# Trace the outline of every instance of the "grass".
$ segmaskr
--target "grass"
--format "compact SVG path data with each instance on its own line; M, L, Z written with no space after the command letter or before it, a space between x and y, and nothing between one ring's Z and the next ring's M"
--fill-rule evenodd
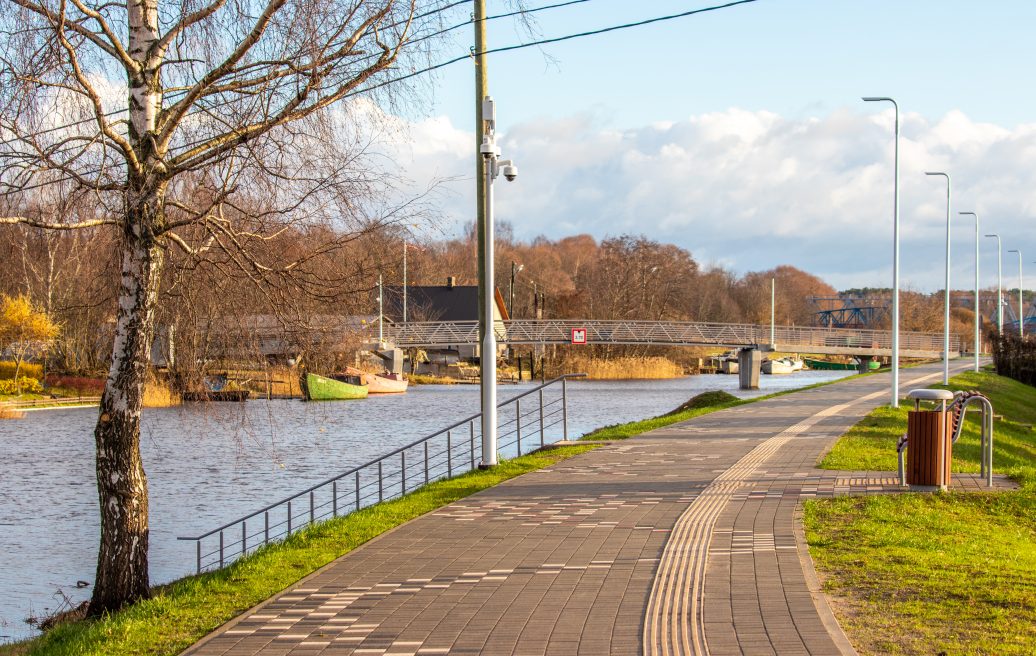
M46 655L51 656L151 655L176 654L230 619L284 589L317 569L388 530L435 509L515 477L592 449L589 444L539 452L502 462L495 469L474 472L428 485L402 498L372 506L338 519L318 524L246 557L219 571L188 577L155 589L153 597L97 621L81 621L60 626L29 642L0 646L0 656Z
M985 493L910 494L809 501L805 507L805 528L810 550L841 624L861 654L1036 654L1036 482L1036 434L1028 426L1036 422L1036 389L993 374L969 372L951 379L950 389L977 389L989 396L997 413L1005 417L995 425L994 471L1009 474L1023 486L1019 492ZM878 409L850 431L821 463L828 468L895 470L895 442L905 430L907 408ZM979 419L974 413L954 449L954 471L979 471Z

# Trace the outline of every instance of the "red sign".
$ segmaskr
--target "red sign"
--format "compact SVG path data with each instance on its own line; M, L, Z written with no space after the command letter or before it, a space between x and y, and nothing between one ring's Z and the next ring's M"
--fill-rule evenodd
M573 328L571 332L571 344L587 344L587 330L584 328Z

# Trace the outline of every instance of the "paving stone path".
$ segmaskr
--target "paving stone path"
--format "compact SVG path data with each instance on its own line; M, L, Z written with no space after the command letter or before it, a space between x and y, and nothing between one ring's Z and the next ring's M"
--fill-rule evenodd
M192 655L445 654L663 654L855 654L817 589L814 571L801 536L798 514L802 498L848 494L886 493L897 490L895 477L887 472L839 472L814 469L818 457L847 429L888 397L887 374L853 379L707 415L601 448L512 480L407 523L353 551L208 636L185 652ZM937 381L940 373L935 366L904 370L900 378L903 391ZM976 476L957 475L955 486L979 488Z

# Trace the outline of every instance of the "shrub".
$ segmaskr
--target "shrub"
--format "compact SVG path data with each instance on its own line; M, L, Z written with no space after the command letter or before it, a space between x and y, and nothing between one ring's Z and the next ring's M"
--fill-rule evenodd
M23 362L19 371L19 376L25 376L38 379L43 377L42 365L38 364ZM13 379L15 374L16 367L16 363L12 361L0 361L0 379Z
M106 382L104 378L95 378L79 376L53 375L46 376L46 384L51 387L56 387L74 391L81 396L91 396L100 395L103 391Z
M18 380L18 385L16 385L16 381L12 379L0 380L0 394L5 395L11 395L19 393L19 386L21 394L37 394L42 392L42 386L38 379L26 376L20 376Z

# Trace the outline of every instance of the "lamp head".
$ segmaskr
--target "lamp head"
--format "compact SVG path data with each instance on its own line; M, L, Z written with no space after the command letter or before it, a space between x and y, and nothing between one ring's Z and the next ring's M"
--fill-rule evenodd
M932 176L944 176L948 178L950 176L946 173L944 172L933 172L927 171L926 170L925 175Z
M862 100L866 102L890 101L893 99L886 97L862 97Z
M985 237L990 238L999 238L999 235L997 234L986 234Z
M977 216L976 212L970 211L962 211L958 213L961 215L966 215Z

